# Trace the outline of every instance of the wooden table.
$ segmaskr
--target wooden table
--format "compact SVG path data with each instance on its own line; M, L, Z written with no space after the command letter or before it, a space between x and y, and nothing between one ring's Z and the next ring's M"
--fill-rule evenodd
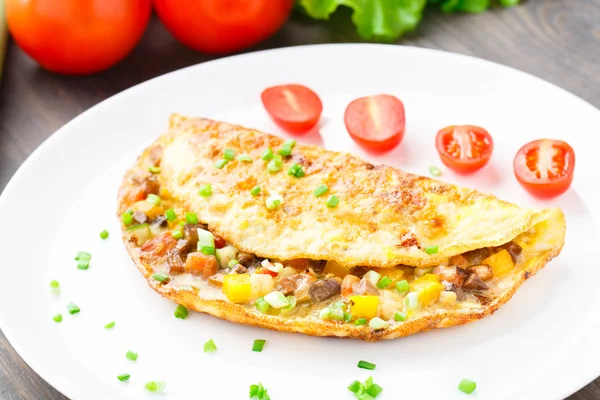
M475 56L514 67L540 77L568 90L600 108L600 0L530 0L519 7L507 10L499 9L480 15L446 15L431 9L417 31L404 38L400 44L438 49ZM167 33L158 20L153 19L142 41L129 57L110 71L89 77L65 77L54 75L40 69L11 42L0 94L0 189L4 187L12 175L30 153L58 128L91 106L129 87L164 73L212 59L183 47ZM46 383L24 363L0 332L0 399L53 400L65 398ZM319 43L359 41L348 21L348 13L342 11L335 15L329 23L318 23L296 14L279 33L272 38L250 50ZM569 398L569 400L600 400L600 378ZM444 65L439 65L439 73L444 74Z

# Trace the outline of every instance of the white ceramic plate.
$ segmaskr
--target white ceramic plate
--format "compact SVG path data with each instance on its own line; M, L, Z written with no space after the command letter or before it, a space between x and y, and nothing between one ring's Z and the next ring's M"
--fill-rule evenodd
M0 197L3 286L0 292L0 320L2 330L25 361L54 387L73 399L149 399L157 396L143 389L148 380L165 380L168 385L164 399L203 398L247 399L249 385L260 381L269 389L272 399L353 399L346 386L355 379L363 380L372 374L385 390L380 398L465 399L456 387L461 378L469 377L478 383L475 399L557 399L565 397L600 375L599 266L597 224L600 203L597 147L600 112L579 99L543 81L511 69L472 58L423 49L376 45L327 45L282 49L233 57L184 69L134 87L90 109L57 132L24 163ZM186 321L173 318L174 304L153 293L126 254L115 215L116 190L122 175L140 151L166 129L170 112L222 119L286 136L269 120L259 100L264 87L291 82L306 84L320 95L325 106L320 130L298 139L302 142L322 143L326 148L356 153L375 163L386 163L414 173L427 174L429 164L441 166L434 145L434 134L445 125L469 123L486 127L494 136L495 148L491 163L475 175L460 178L444 168L444 180L490 192L524 206L561 206L568 217L568 239L561 255L521 288L512 300L492 316L472 324L374 344L356 341L317 338L236 325L193 312ZM565 139L577 153L576 175L572 187L562 198L539 203L522 190L512 174L512 158L522 144L541 137ZM353 98L378 93L392 93L405 102L408 129L402 145L384 156L368 156L350 140L343 124L343 110ZM80 250L92 253L91 267L87 271L77 270L73 256ZM212 337L219 348L214 354L203 354L202 344ZM48 282L57 278L63 287L60 296L50 295ZM254 338L268 340L262 354L250 351ZM358 360L374 361L378 368L371 372L356 368ZM69 301L81 306L81 313L72 317L65 310ZM124 358L128 348L140 353L136 363ZM118 382L117 374L131 373L130 382ZM51 321L57 311L65 315L61 325ZM101 241L98 232L108 228L111 238ZM116 327L108 332L102 326L115 319Z

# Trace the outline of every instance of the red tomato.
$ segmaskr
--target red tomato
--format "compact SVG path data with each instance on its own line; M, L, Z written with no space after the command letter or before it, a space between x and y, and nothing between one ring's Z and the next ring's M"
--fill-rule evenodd
M140 39L148 23L151 13L151 0L7 0L5 9L8 25L13 38L24 51L46 69L63 74L89 74L109 68L125 57L133 48Z
M493 149L493 140L489 133L484 129L476 126L463 125L461 126L450 126L439 131L436 137L436 147L442 162L451 169L459 173L470 173L480 169L487 164L491 156Z
M212 54L220 54L234 52L255 44L271 36L283 25L291 12L294 0L154 0L155 9L168 30L182 43L196 50Z
M223 238L216 236L214 236L214 240L215 246L216 249L220 249L224 247L226 244L225 238L224 240Z
M261 99L267 111L275 122L284 130L294 133L303 133L313 128L319 121L322 110L322 103L317 94L310 89L304 86L295 84L284 85L271 87L264 90L261 95Z
M405 127L405 113L403 103L396 97L389 95L376 95L357 99L351 102L346 108L344 119L346 127L352 139L358 144L367 150L375 152L383 152L392 149L400 143L404 135Z
M268 270L268 269L263 267L259 267L253 272L256 274L266 274L270 275L274 277L277 277L278 273L273 271Z
M516 178L523 187L534 195L543 198L553 197L563 193L571 186L575 164L575 154L570 145L563 141L547 139L543 139L529 142L520 149L515 157L513 166Z

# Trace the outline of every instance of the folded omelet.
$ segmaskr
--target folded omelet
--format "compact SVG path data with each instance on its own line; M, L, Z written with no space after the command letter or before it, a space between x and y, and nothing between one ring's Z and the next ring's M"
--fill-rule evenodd
M394 338L432 329L462 324L485 317L510 299L518 287L561 251L565 234L565 218L559 209L534 210L521 208L492 196L381 165L375 166L349 154L329 151L316 146L302 145L251 129L211 120L172 115L169 130L145 150L125 176L118 197L118 212L128 253L155 291L179 304L229 321L319 336L353 337L371 341Z

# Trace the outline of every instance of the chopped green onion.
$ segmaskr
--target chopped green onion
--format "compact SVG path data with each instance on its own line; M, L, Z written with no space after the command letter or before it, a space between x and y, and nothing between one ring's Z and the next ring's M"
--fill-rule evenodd
M161 168L156 166L150 166L149 168L148 166L148 171L154 174L159 174L161 172Z
M166 382L162 381L153 381L146 383L145 388L150 391L153 392L161 392L165 390L166 386Z
M336 208L340 201L338 197L334 195L330 195L328 199L326 200L325 205L329 208Z
M258 310L263 313L265 313L271 308L269 304L265 301L263 297L261 297L255 300L255 305L257 309Z
M352 318L352 314L348 312L344 312L343 314L343 318L344 322L348 323L349 322L350 322Z
M384 276L377 284L376 286L381 289L387 288L392 282L392 281L393 280L386 276Z
M178 291L192 291L195 289L192 286L188 285L182 285L177 288Z
M197 230L198 234L198 240L197 249L205 255L215 255L215 246L214 237L212 233L206 230L198 228Z
M378 317L375 317L369 321L369 327L375 330L383 329L387 327L388 323L382 319Z
M418 308L419 304L418 297L418 293L416 292L412 292L408 293L405 299L405 312L414 311Z
M185 223L188 224L198 224L198 218L196 214L197 213L190 212L186 212L185 215Z
M396 311L394 314L394 320L398 322L402 322L406 320L406 315L404 312Z
M261 190L260 186L257 186L253 187L250 191L253 196L258 196L261 191Z
M69 313L73 315L78 313L80 312L80 308L76 305L74 303L70 303L67 305L67 309Z
M326 320L324 319L329 319L331 315L331 309L330 307L326 307L322 309L319 314L320 319Z
M178 230L174 230L170 233L172 233L172 237L177 240L182 239L183 237L183 233L182 231L177 229Z
M122 214L122 221L125 226L128 226L133 224L133 211L127 211Z
M438 177L442 175L442 171L437 167L435 166L430 166L429 169L430 174L433 176Z
M138 357L138 353L130 350L129 349L126 353L126 358L132 361L136 361Z
M172 222L176 220L177 216L173 208L169 209L165 212L165 216L167 220L167 221Z
M274 210L280 206L283 201L283 197L277 193L276 192L272 192L272 193L266 200L266 205L269 210Z
M267 164L267 171L270 173L275 173L279 171L283 168L283 164L282 160L280 156L274 156L271 161Z
M303 167L296 163L295 162L288 170L288 175L297 177L298 178L305 176L305 173L302 168Z
M78 252L75 257L75 260L78 261L77 266L78 269L80 269L84 270L89 268L89 264L91 259L91 254L90 254L86 252Z
M161 204L161 199L160 197L152 193L147 195L146 201L157 206Z
M117 379L122 382L126 381L130 379L130 374L122 374L117 376Z
M373 385L366 390L368 394L374 398L378 397L379 395L383 390L383 388L379 385L375 383Z
M253 344L252 351L255 352L262 352L263 349L266 342L266 340L259 339L255 339Z
M52 280L50 283L50 291L55 294L58 294L60 291L60 285L58 281L56 280Z
M174 316L179 319L186 319L186 318L188 315L188 309L184 306L180 304L178 304L174 312Z
M228 161L233 161L235 157L235 151L231 149L225 149L223 155L222 154L223 159L227 160Z
M162 273L154 273L152 276L154 280L164 283L168 282L170 278L169 275Z
M237 155L237 160L243 162L251 162L253 161L252 157L246 154L242 154L238 156Z
M406 292L408 292L410 288L410 286L407 280L403 280L396 283L396 290L401 293Z
M476 388L476 384L474 381L467 379L462 379L459 384L458 387L459 390L467 394L471 394Z
M205 184L199 188L199 194L203 197L209 197L212 193L212 188L211 184Z
M110 233L106 230L103 230L100 234L101 239L105 239L108 238L109 234Z
M356 393L359 391L362 385L362 383L356 380L355 379L348 387L348 388L351 392Z
M254 399L255 398L259 400L270 400L270 397L267 389L265 389L261 383L256 384L258 385L250 385L249 396L250 394L250 399Z
M365 318L361 318L357 319L354 323L356 326L362 325L366 325L367 323L367 319Z
M228 162L229 161L225 159L221 159L215 163L214 166L214 167L218 169L222 169Z
M232 260L229 260L228 265L229 268L232 268L239 264L240 264L238 260L234 259L230 259Z
M370 270L362 277L365 278L369 281L375 286L377 285L381 277L381 275L377 272L373 270Z
M365 389L369 389L374 384L374 380L372 376L370 376L366 379L365 384Z
M358 400L374 400L374 398L370 395L367 393L365 393L361 395L358 398Z
M343 307L335 304L331 306L330 307L330 318L335 320L340 321L344 320L344 312Z
M60 323L63 319L62 315L59 313L57 314L53 317L53 320L58 323Z
M282 308L288 305L289 305L289 303L285 295L282 293L278 291L273 291L264 296L264 300L272 307L278 309Z
M179 224L181 228L185 228L184 227L187 222L188 221L180 221Z
M110 322L104 326L104 329L110 329L114 327L115 325L115 321L112 321Z
M366 361L360 360L362 361L359 361L357 366L360 368L369 370L373 370L376 368L376 364L371 363Z
M294 147L296 143L296 140L291 139L285 141L278 153L283 156L290 156Z
M272 150L269 148L267 148L263 153L261 157L261 159L265 161L269 161L272 160L274 155Z
M203 346L204 352L207 353L211 353L217 350L217 348L213 340L211 338L210 340L206 342Z
M290 295L286 297L288 304L282 308L281 309L280 315L283 315L291 313L296 307L297 305L297 300L295 296Z
M314 193L315 197L317 197L317 198L328 192L329 188L325 185L320 185L315 189L313 193Z
M427 254L436 254L438 252L439 248L439 246L437 245L433 246L431 246L426 248L425 250Z

